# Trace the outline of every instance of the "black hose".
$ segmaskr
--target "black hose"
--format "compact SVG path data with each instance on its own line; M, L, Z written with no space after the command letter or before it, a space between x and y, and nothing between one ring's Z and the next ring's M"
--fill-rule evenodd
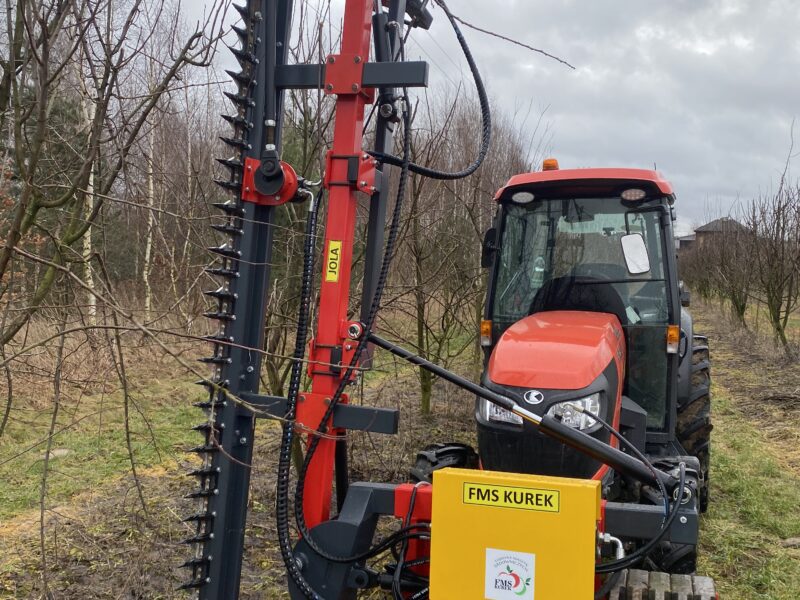
M467 177L476 171L483 162L490 149L492 128L491 119L491 110L487 93L479 71L466 40L463 35L456 19L447 6L445 0L435 0L441 7L447 16L456 35L459 44L466 59L473 77L478 95L482 121L481 144L475 161L465 169L454 172L445 172L423 166L412 162L408 167L411 172L437 180L453 180ZM402 167L403 159L392 155L374 151L369 153L385 164Z
M680 463L680 471L678 489L679 490L678 499L674 501L674 505L661 529L657 535L644 545L625 558L610 562L597 565L595 569L595 573L612 573L633 566L648 555L662 539L671 526L678 514L682 501L685 488L685 479L686 471L684 463Z
M403 600L401 585L401 577L405 561L405 557L408 547L408 538L405 538L402 542L398 559L393 578L391 591L395 600ZM412 520L419 483L413 489L409 501L409 505L403 526L409 526Z
M622 574L618 571L609 574L606 579L602 586L595 592L594 597L595 600L601 600L606 597L617 582Z
M649 459L631 442L626 438L611 425L601 418L592 412L585 413L598 422L612 435L619 441L621 445L625 445L651 472L657 482L664 501L664 519L666 519L669 512L669 497L665 486L663 482L658 476L655 468Z
M310 318L310 309L314 272L314 255L318 214L322 196L322 189L320 189L309 212L306 226L298 324L287 398L287 409L284 417L279 454L277 481L276 518L278 538L281 554L289 574L292 579L308 598L322 598L307 583L299 570L293 554L292 538L289 526L289 490L292 446L294 439L294 424L297 399L301 383L303 362Z

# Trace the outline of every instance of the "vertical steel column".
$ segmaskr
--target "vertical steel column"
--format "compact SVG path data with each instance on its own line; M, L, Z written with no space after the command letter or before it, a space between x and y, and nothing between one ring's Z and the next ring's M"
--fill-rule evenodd
M323 255L323 269L317 334L314 341L313 359L319 367L312 372L312 393L305 396L305 405L298 408L307 415L324 413L325 402L333 396L344 373L343 368L337 373L330 366L342 361L339 351L344 346L351 277L351 269L358 197L358 191L347 183L349 176L349 156L359 160L362 154L364 114L368 96L361 87L361 81L346 80L338 93L335 110L335 127L326 180L329 190L329 196ZM313 486L309 486L303 500L307 524L312 527L330 518L330 514L336 441L323 437L308 468L307 479ZM350 65L364 63L369 59L372 9L373 0L346 0L340 55L329 56L327 68L330 73L346 64L336 64L337 59ZM336 259L335 271L327 270L331 257Z

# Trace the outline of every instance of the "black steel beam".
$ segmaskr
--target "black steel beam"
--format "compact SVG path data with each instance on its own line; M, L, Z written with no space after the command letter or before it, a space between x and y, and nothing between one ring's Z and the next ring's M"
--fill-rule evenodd
M369 62L364 65L363 76L361 84L363 88L398 87L426 87L428 83L429 66L426 62L416 61L387 64L375 62ZM276 86L279 90L292 89L318 89L323 87L325 79L325 65L315 64L295 64L278 66L275 75Z
M615 536L625 539L634 539L649 540L656 536L661 528L664 518L664 506L659 506L628 503L607 502L605 509L605 531ZM665 535L664 540L679 544L697 545L698 540L699 522L696 508L681 508L669 531Z
M396 434L399 426L399 411L395 409L380 408L346 404L338 404L335 409L333 419L334 427L344 429L386 434ZM254 408L277 417L282 417L286 414L287 398L247 393L241 394L241 399L249 404Z
M219 451L215 452L211 467L218 471L215 494L208 498L207 513L212 516L208 537L203 546L202 558L208 565L205 583L199 587L199 599L204 600L237 600L239 593L253 449L255 419L252 412L232 401L228 401L216 409L216 425L219 429ZM231 281L230 290L236 298L233 310L234 318L226 331L237 343L230 347L230 363L223 368L222 375L232 396L258 392L267 301L271 283L271 253L273 242L273 208L249 203L242 203L244 214L241 220L242 235L237 238L234 246L241 254L238 264L238 276ZM254 24L260 42L256 49L261 59L256 69L254 93L255 108L250 111L252 150L248 151L248 157L259 158L266 141L265 110L275 115L277 123L275 145L280 148L280 122L283 109L283 92L269 85L272 79L269 73L286 61L293 0L249 0L248 7L251 15L258 13L264 18Z

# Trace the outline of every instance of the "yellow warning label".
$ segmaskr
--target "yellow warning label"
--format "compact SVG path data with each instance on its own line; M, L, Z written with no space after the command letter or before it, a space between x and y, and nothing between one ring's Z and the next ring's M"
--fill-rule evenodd
M556 513L560 511L560 491L554 490L505 486L464 482L463 487L463 503L468 504L520 509Z
M328 249L327 258L325 266L325 282L338 282L341 263L342 245L342 241L330 241Z

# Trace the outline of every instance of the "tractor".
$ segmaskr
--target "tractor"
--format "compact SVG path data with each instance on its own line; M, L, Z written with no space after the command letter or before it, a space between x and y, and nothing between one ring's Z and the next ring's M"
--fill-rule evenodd
M597 415L621 432L627 443L626 452L638 451L661 469L674 470L681 461L690 467L692 478L692 526L659 546L648 558L650 568L671 573L694 573L696 565L697 515L707 509L709 497L710 407L709 351L706 338L695 334L687 307L690 298L678 276L673 238L675 194L658 172L638 169L559 169L556 159L546 159L542 171L514 176L495 194L496 219L484 238L482 263L489 273L484 318L480 332L486 360L481 385L616 447L620 442L591 415ZM443 466L479 466L492 471L594 479L601 482L607 529L631 549L655 535L659 505L664 503L657 489L617 473L595 459L545 435L513 413L479 397L476 401L478 452L458 444L434 444L419 454L411 478L430 481L432 472Z

